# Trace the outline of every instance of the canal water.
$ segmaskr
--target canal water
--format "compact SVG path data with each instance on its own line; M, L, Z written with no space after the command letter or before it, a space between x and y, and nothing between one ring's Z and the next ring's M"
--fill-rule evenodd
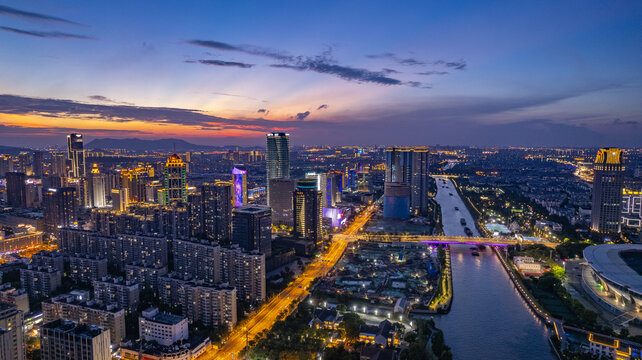
M555 359L548 342L549 330L530 309L513 285L498 259L490 249L480 251L480 257L471 255L470 245L451 245L454 296L451 311L445 315L438 315L434 317L437 326L443 330L446 344L452 348L452 352L455 360L503 359L550 360ZM444 178L445 184L437 177L438 192L436 198L441 207L445 235L456 236L464 236L463 227L459 222L462 217L477 237L473 220L450 180Z

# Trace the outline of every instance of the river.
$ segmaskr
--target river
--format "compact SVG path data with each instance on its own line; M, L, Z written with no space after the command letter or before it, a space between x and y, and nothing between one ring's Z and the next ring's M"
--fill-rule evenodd
M498 259L490 249L482 250L479 257L472 256L468 245L451 245L454 296L451 311L447 314L434 317L437 326L443 330L446 344L452 348L452 352L455 360L504 359L534 359L541 360L556 359L548 343L549 330L530 309L514 287ZM437 177L438 192L436 198L442 209L442 220L445 235L454 236L465 236L459 220L463 217L475 236L479 236L473 220L450 179L444 178L445 184Z

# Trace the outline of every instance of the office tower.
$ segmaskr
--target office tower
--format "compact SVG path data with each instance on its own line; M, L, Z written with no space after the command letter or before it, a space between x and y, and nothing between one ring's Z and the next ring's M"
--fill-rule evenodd
M64 177L68 176L67 171L67 160L64 154L54 153L52 156L51 170L50 173L57 176Z
M164 195L163 204L181 203L185 203L187 199L186 165L177 154L174 154L167 159L164 169Z
M140 300L140 291L139 284L131 281L125 281L122 277L118 278L113 278L109 276L105 276L98 280L93 280L94 299L104 304L116 304L128 313L136 311Z
M86 198L88 207L106 207L106 191L107 185L106 176L99 171L97 164L93 164L92 168L87 178L87 184L85 188L87 192Z
M60 319L70 320L83 323L89 325L100 326L109 330L111 343L118 344L125 338L125 310L114 304L110 305L102 304L95 301L82 299L70 293L53 297L42 302L42 311L43 323L48 323Z
M40 342L41 356L42 360L65 360L69 359L82 360L110 360L111 356L110 345L111 339L109 330L102 327L83 324L67 320L58 319L52 322L46 323L40 327Z
M23 326L23 318L24 314L13 304L0 303L0 342L2 343L0 346L0 358L10 360L23 360L26 358L24 341Z
M70 176L76 178L80 178L86 176L85 165L85 152L83 146L83 139L81 134L73 133L67 136L67 158L71 164L71 169Z
M5 176L6 173L14 171L13 160L10 155L2 154L0 156L0 178Z
M29 176L33 175L33 172L31 154L28 152L24 151L19 153L18 157L19 163L19 171L24 173Z
M410 184L411 162L411 151L407 148L390 147L386 151L386 164L384 190L384 217L389 218L397 218L404 219L410 217Z
M334 207L341 202L341 198L343 187L343 173L335 171L327 173L326 196L326 202L328 207Z
M592 201L591 228L594 232L611 235L619 234L621 229L621 218L624 174L625 169L622 151L617 148L604 148L599 150L594 165L594 177L592 193Z
M116 211L125 211L129 205L128 188L122 188L120 189L112 189L111 191L112 209Z
M168 313L162 313L154 306L143 311L139 319L139 338L145 341L154 341L161 345L168 346L180 341L184 341L189 339L188 322L186 318Z
M147 195L146 186L149 180L149 172L148 168L142 167L138 167L133 169L124 169L120 171L121 179L121 188L128 188L128 202L143 202L147 201Z
M411 211L415 214L421 214L426 211L428 204L429 164L429 152L427 147L416 147L412 149L411 160L410 193L410 205Z
M315 179L317 180L317 190L321 191L322 195L322 207L328 207L327 186L328 188L328 174L324 172L310 172L306 174L306 178ZM294 189L295 183L293 183L293 187L291 191L295 190Z
M18 173L10 172L6 174L6 182L7 202L8 206L25 208L27 204L26 183L26 177L25 173Z
M232 170L234 189L234 206L237 207L243 206L247 204L248 191L247 190L247 171L243 165L235 165Z
M243 250L250 251L256 250L263 254L267 257L271 257L271 208L267 206L255 205L250 205L233 209L232 226L232 242L239 245Z
M44 172L43 169L44 156L44 152L42 151L34 151L33 156L32 166L33 174L36 177L41 178Z
M50 188L43 191L44 225L46 231L52 234L60 227L66 227L74 224L78 216L78 204L76 198L76 189L71 187L65 187L61 188Z
M203 214L203 222L205 237L216 242L229 241L231 238L231 222L233 203L232 204L233 194L233 187L231 183L225 182L217 182L213 183L206 183L201 186L201 191L203 202L202 208Z
M272 195L271 201L272 215L272 223L278 225L293 226L293 193L296 187L296 181L289 179L270 179L270 187Z
M62 283L62 272L58 270L48 267L42 267L29 265L27 268L20 269L20 279L22 287L26 290L30 299L35 300L49 297Z
M279 178L286 179L290 179L289 147L289 134L283 133L269 133L267 137L266 170L267 178L267 204L272 207L272 204L270 194L270 180Z
M250 252L243 251L237 244L229 248L220 248L221 282L227 283L236 288L238 299L252 303L257 303L265 300L266 294L266 274L265 255L256 251Z
M307 240L317 244L322 240L322 209L321 192L317 190L317 184L315 179L301 179L297 181L297 186L293 196L294 235L298 238Z

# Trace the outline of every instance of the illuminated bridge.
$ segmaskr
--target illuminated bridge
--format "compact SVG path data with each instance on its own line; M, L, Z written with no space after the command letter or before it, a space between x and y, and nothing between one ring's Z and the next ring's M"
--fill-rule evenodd
M479 245L500 246L517 245L515 244L526 245L539 244L554 248L559 244L554 242L516 239L477 237L438 236L416 235L393 235L387 234L383 235L375 234L362 234L356 235L336 234L333 239L337 240L354 241L359 240L363 241L382 242L418 242L430 244L462 244Z

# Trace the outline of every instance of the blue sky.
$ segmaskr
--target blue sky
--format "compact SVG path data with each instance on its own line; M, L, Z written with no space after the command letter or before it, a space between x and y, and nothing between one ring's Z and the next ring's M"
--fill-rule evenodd
M297 144L419 144L619 146L639 146L642 133L642 3L638 1L457 1L424 1L396 3L385 1L265 2L168 2L0 1L0 100L0 144L15 145L28 141L44 145L62 142L64 133L76 129L91 137L183 138L201 144L262 144L266 130L288 130Z

